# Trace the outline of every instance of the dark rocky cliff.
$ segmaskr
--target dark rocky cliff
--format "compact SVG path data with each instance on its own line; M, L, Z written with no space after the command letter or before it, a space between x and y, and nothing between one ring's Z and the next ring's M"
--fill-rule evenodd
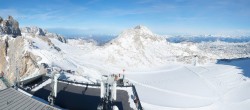
M21 32L19 27L19 23L11 16L7 16L9 17L5 20L1 17L0 18L0 34L5 34L12 35L14 38L18 36L21 36Z

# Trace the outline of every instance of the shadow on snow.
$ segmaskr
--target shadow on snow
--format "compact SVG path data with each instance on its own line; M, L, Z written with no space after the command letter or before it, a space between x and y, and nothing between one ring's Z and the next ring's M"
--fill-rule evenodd
M228 65L235 66L237 68L242 70L243 75L249 78L250 78L250 58L241 58L237 59L222 59L217 61L217 64Z

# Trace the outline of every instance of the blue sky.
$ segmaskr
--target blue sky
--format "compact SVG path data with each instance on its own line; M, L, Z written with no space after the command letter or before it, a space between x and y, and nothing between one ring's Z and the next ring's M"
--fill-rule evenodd
M122 30L130 28L140 24L146 26L154 32L158 34L183 35L184 34L211 34L236 35L240 34L245 35L250 35L250 0L0 0L0 16L5 18L9 15L11 15L18 20L21 27L28 26L36 26L48 29L49 30L64 34L78 33L87 34L119 34Z

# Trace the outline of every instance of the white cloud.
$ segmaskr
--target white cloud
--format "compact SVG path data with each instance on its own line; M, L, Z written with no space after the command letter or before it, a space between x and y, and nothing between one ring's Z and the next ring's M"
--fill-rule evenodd
M64 20L66 16L67 15L63 14L60 10L51 10L53 9L47 10L41 10L43 11L36 9L23 9L22 12L15 9L0 9L0 15L1 17L6 18L10 15L14 17L16 19L26 19L35 20L33 19L40 20L49 20L54 19L59 20L57 21ZM75 11L79 12L79 10L84 10L82 9L78 9Z
M58 15L59 11L57 10L53 10L55 11L42 12L30 15L26 18L30 19L34 19L47 20L53 19L62 20L63 18L63 16Z

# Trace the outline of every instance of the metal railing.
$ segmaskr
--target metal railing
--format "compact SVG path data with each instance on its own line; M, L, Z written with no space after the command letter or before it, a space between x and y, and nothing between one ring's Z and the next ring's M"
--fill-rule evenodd
M102 86L98 83L87 83L72 81L60 79L57 80L59 81L67 83L77 84L82 85L94 86L98 87ZM127 86L121 85L116 85L119 87L132 87L132 85L125 85Z
M136 99L135 98L136 102L134 102L139 104L137 105L136 106L138 110L143 110L140 100L138 94L134 85L132 85L133 94L135 95Z

